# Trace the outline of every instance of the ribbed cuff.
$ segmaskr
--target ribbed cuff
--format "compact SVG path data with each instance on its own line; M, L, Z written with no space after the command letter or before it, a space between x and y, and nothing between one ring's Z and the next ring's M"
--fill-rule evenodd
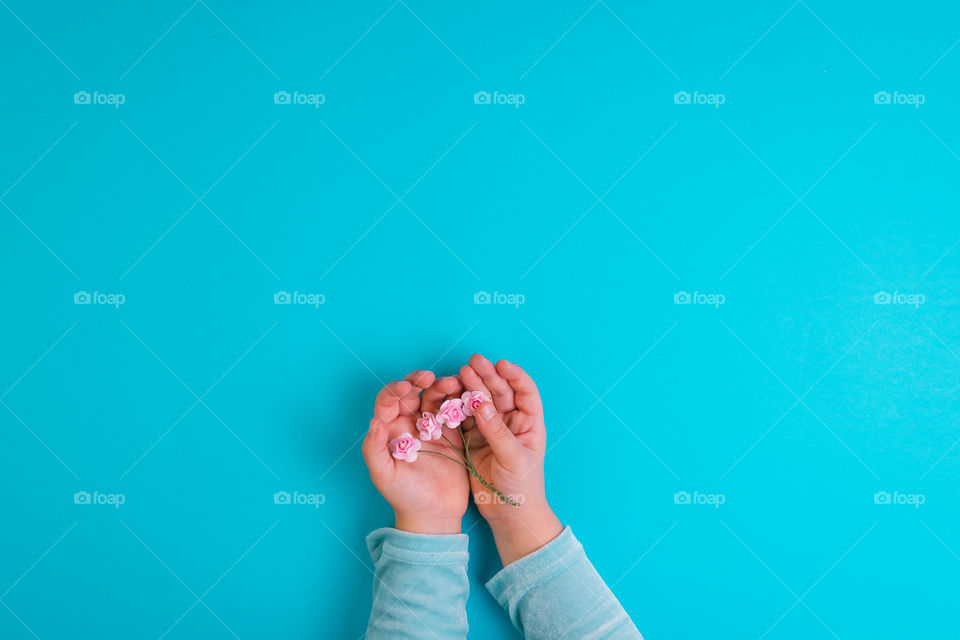
M486 588L505 609L510 601L516 601L529 590L551 579L562 572L584 555L583 548L574 536L568 525L555 539L536 551L506 566L485 584Z
M392 528L380 528L369 534L366 539L368 550L375 564L383 556L412 564L438 565L445 564L466 564L468 560L468 536L464 534L454 534L436 535L412 533Z

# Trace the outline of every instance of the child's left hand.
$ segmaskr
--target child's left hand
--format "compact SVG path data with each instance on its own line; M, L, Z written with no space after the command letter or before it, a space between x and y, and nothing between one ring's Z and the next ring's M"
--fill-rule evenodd
M402 381L391 382L380 391L375 402L374 415L362 447L363 455L373 483L394 509L396 528L416 533L443 534L460 533L462 519L469 501L469 481L466 469L436 455L423 455L413 464L393 458L387 443L405 432L417 437L416 422L424 411L436 412L446 396L459 396L464 388L458 377L435 379L433 372L417 370L411 373ZM445 441L422 442L422 449L449 453L450 449ZM460 446L459 435L456 430L443 430L451 438L456 446Z

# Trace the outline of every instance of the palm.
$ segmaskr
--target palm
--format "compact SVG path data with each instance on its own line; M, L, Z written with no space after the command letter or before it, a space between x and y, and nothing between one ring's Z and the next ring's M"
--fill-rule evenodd
M465 469L454 462L428 452L437 452L457 458L457 452L442 438L438 441L421 442L422 447L417 459L414 463L394 459L393 477L390 483L388 501L393 502L391 495L404 500L405 507L436 515L456 514L461 516L467 510L469 483ZM419 412L415 415L402 415L387 425L390 439L398 437L403 433L416 434L416 419L420 416ZM444 434L460 447L459 434L446 428Z

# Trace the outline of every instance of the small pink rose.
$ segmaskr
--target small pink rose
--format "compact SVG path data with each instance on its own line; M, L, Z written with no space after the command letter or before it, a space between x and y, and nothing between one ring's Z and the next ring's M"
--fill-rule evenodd
M463 407L463 401L460 399L450 399L443 402L437 415L437 419L446 427L451 428L457 428L466 418Z
M485 402L491 402L490 398L482 392L478 391L467 391L462 394L461 398L463 405L463 413L467 416L473 416L478 408Z
M416 425L419 432L420 439L425 441L438 440L442 437L442 426L438 419L436 414L429 412L423 412L422 417L417 421Z
M406 432L399 437L390 441L390 450L394 458L411 462L417 459L417 453L421 448L421 442Z

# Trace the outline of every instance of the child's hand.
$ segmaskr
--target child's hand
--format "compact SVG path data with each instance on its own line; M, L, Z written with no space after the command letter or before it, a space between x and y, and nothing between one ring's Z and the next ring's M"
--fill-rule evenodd
M519 507L502 502L474 477L470 479L478 509L491 526L502 561L506 565L538 549L556 537L562 530L562 525L550 508L545 497L543 462L546 445L546 434L540 396L534 381L518 365L502 360L495 366L480 354L470 357L470 364L461 368L461 380L468 391L485 391L494 402L481 405L475 417L477 429L467 431L471 458L480 475L508 497L522 503Z
M469 482L464 468L439 456L422 454L414 463L393 459L387 443L405 432L417 437L416 421L423 411L436 412L446 395L459 396L464 387L457 377L442 378L435 381L433 372L415 370L402 381L391 382L379 392L375 402L374 415L362 447L363 454L373 483L395 511L395 528L417 533L442 534L459 533L469 499ZM450 452L449 445L442 441L422 442L422 450ZM448 429L446 435L459 447L459 433Z

